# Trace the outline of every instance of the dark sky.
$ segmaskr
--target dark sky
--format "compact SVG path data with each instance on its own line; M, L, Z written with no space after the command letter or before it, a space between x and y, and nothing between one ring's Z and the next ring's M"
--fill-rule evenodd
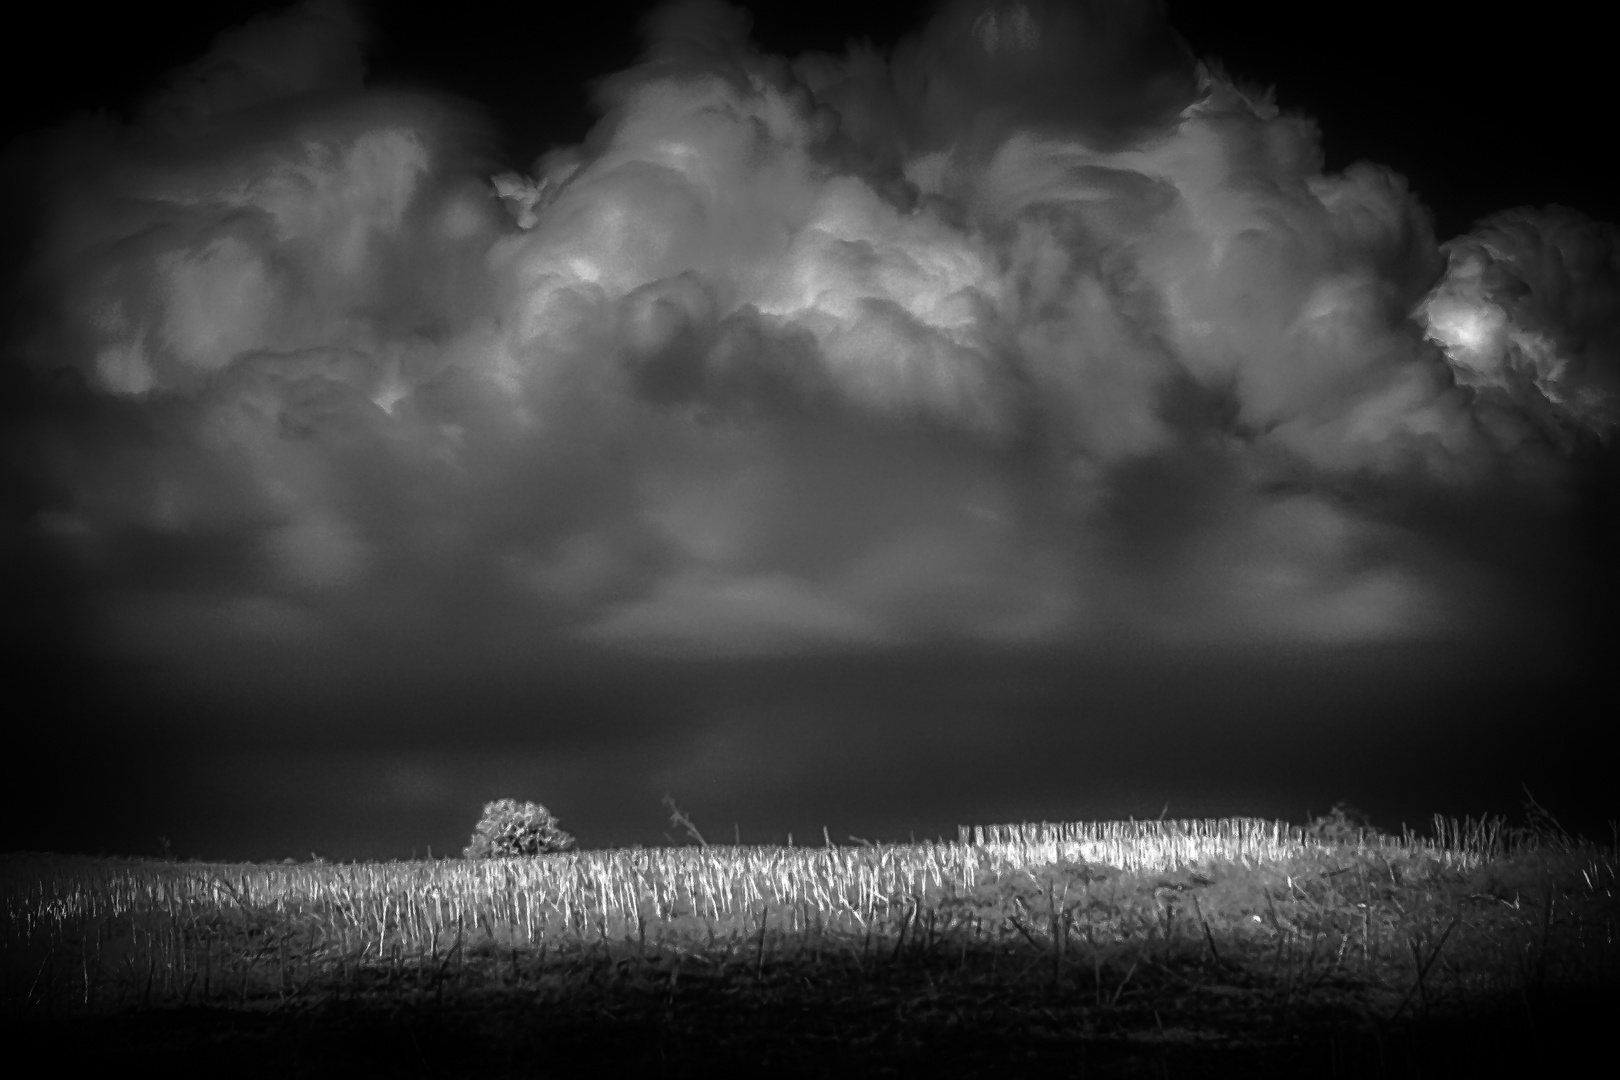
M1506 21L1467 6L1214 4L1024 3L756 5L752 23L721 6L472 4L448 6L212 4L59 8L6 58L4 456L10 762L1 846L213 856L387 856L458 849L486 799L544 801L587 846L663 842L666 792L715 840L954 834L957 823L1128 816L1305 815L1346 799L1386 825L1518 807L1521 783L1577 826L1613 817L1611 723L1620 279L1604 116L1610 65L1581 5L1542 5Z
M1608 162L1604 105L1612 93L1612 44L1591 4L1557 0L1505 16L1470 3L1372 0L1347 8L1272 0L1241 3L1182 0L1168 4L1169 21L1200 57L1219 59L1239 78L1276 87L1279 103L1318 119L1330 170L1363 159L1390 165L1405 176L1436 215L1440 239L1457 235L1486 214L1516 206L1561 203L1608 222L1620 217ZM493 118L502 152L516 168L551 146L583 140L595 116L589 105L589 84L634 62L641 51L634 27L656 3L609 0L584 6L469 0L453 7L414 3L375 5L368 12L374 31L367 67L371 83L403 83L455 94L475 102ZM256 0L215 0L209 3L54 5L31 16L43 30L8 37L6 70L9 128L21 130L51 124L74 110L126 109L162 83L165 73L204 54L217 34L284 5ZM848 41L865 39L886 50L927 21L933 2L829 2L813 4L750 3L755 41L776 54L842 50Z

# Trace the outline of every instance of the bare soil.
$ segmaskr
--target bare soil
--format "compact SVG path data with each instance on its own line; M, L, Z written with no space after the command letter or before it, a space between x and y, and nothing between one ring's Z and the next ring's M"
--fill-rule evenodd
M1392 1019L1355 986L1318 986L1309 994L1256 980L1208 961L1142 965L1129 972L1053 971L1040 960L1007 953L951 956L936 953L841 962L704 963L695 958L581 959L553 973L485 972L488 977L401 985L345 986L247 1006L133 1007L101 1015L13 1015L6 1020L6 1045L67 1074L180 1067L238 1077L664 1077L767 1076L775 1078L939 1077L1472 1077L1514 1074L1557 1076L1615 1058L1609 1039L1620 1002L1614 985L1539 991L1522 986L1468 999L1413 1000Z

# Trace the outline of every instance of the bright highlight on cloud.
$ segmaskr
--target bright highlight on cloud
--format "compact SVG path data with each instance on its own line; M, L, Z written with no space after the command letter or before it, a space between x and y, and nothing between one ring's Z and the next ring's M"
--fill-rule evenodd
M40 386L71 372L83 391L43 406L18 462L44 494L28 528L77 560L110 647L192 656L197 642L328 648L331 641L434 643L539 657L561 642L630 653L724 657L953 643L1061 647L1128 634L1151 640L1354 643L1453 633L1464 618L1453 576L1422 529L1346 491L1443 491L1447 498L1612 431L1620 411L1615 232L1563 211L1512 211L1441 247L1403 178L1374 164L1325 175L1316 126L1191 57L1151 2L952 4L892 55L769 57L748 43L745 16L713 3L674 5L650 19L644 62L604 83L601 122L586 147L556 149L527 173L491 173L480 152L481 124L457 105L362 87L362 29L343 6L312 2L229 34L130 125L83 120L52 134L37 167L43 225L25 282L33 316L11 343Z
M1542 437L1566 448L1581 437L1608 439L1620 421L1620 249L1614 229L1600 229L1571 211L1554 208L1542 211L1517 210L1499 213L1450 246L1448 272L1421 309L1431 337L1443 347L1460 383L1479 392L1482 408L1490 410L1499 430L1510 425L1515 439Z

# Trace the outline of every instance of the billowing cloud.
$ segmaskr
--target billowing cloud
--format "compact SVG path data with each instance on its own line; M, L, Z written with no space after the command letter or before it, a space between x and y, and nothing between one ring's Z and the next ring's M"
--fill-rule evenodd
M1499 212L1448 245L1446 276L1424 302L1422 313L1429 336L1443 347L1459 382L1477 391L1491 432L1514 443L1539 436L1567 449L1580 438L1608 439L1620 421L1620 232L1562 207Z
M966 643L1066 647L1123 634L1166 640L1366 642L1462 632L1464 606L1436 544L1397 508L1431 490L1456 500L1524 454L1557 461L1571 429L1606 436L1616 413L1614 235L1568 214L1514 212L1443 248L1402 177L1370 163L1327 175L1315 126L1192 57L1153 4L953 3L892 55L769 57L751 46L741 14L711 3L673 5L649 20L645 61L602 84L600 124L585 145L551 151L527 173L491 173L479 120L444 100L364 89L360 24L340 5L309 3L227 35L130 124L81 120L27 147L41 222L9 357L38 389L12 464L33 493L21 526L31 543L70 558L104 648L194 663L234 648L245 665L262 649L484 651L532 663L567 643L616 652L713 657Z

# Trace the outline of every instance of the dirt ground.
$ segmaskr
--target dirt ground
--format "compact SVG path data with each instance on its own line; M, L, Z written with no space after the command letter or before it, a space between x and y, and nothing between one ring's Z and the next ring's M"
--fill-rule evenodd
M1202 977L1198 970L1146 969L1121 986L1052 979L1035 970L989 972L939 963L900 962L848 968L786 963L718 968L604 964L536 985L379 989L225 1007L131 1009L99 1016L7 1017L6 1045L73 1073L178 1066L234 1076L549 1077L879 1077L1475 1077L1525 1070L1528 1075L1572 1075L1576 1062L1614 1060L1607 1038L1620 1006L1615 987L1542 994L1517 993L1443 1010L1418 1005L1391 1022L1350 994L1299 996Z

